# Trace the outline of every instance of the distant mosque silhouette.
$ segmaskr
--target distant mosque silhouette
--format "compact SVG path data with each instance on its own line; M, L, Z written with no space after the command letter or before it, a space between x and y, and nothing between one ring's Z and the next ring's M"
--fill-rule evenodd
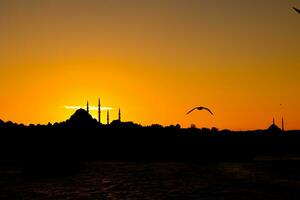
M281 129L275 124L275 120L273 116L273 121L272 125L267 129L273 132L282 132L280 131L284 132L284 120L282 116L281 123Z
M101 121L101 106L100 97L98 100L98 121L101 125L102 124ZM118 119L117 121L121 122L121 110L119 107L118 114ZM109 110L107 110L107 125L111 124L110 123ZM86 110L88 114L89 112L89 101L87 101Z

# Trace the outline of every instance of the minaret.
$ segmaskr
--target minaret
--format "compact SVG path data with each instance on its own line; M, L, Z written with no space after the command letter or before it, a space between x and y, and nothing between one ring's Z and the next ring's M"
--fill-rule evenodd
M119 122L121 122L121 112L119 107L118 118Z
M87 111L89 114L89 104L87 100Z
M282 116L282 131L284 131L284 121Z
M98 100L98 121L101 125L101 110L100 97Z
M109 125L109 110L107 110L107 125Z

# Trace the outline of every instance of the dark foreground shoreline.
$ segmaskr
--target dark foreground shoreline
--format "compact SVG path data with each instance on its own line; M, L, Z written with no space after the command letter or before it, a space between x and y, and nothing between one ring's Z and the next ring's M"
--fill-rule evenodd
M224 161L236 160L247 161L252 160L258 156L300 156L300 136L299 132L275 132L265 131L243 132L207 132L197 129L178 129L174 128L168 129L144 128L125 129L119 128L81 129L63 128L26 128L24 129L0 129L0 161L57 161L105 160L136 161L199 161L203 160Z
M45 125L33 125L25 126L21 124L16 124L12 122L4 122L0 120L0 162L11 161L29 163L34 166L40 163L44 163L63 166L73 162L86 161L102 161L106 160L121 161L249 161L258 156L300 156L300 131L283 131L273 123L267 130L247 131L242 131L238 132L227 130L220 131L216 128L209 129L205 128L200 129L194 128L181 128L180 125L164 127L160 125L154 125L146 127L130 122L123 122L116 120L107 125L100 124L85 110L79 108L70 118L63 122Z
M295 157L300 156L300 131L285 132L259 131L238 132L226 131L216 131L196 129L166 128L98 128L94 129L84 128L43 128L8 128L0 129L0 163L6 161L63 161L99 160L128 161L209 161L248 161L260 156L290 156Z

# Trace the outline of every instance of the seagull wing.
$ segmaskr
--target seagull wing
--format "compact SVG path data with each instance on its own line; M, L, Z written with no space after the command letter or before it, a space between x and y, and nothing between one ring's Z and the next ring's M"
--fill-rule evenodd
M192 112L199 107L196 107L192 109L186 113L186 115L190 114Z
M293 9L300 14L300 10L294 7Z
M206 110L209 112L213 115L214 115L210 109L208 108L204 108L206 107L202 108Z

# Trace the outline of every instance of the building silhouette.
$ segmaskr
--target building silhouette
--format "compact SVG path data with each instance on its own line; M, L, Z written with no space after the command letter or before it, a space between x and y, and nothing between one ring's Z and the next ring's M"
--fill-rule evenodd
M87 100L87 110L86 108L87 112L88 114L89 112L89 104Z
M118 116L118 121L121 122L121 112L119 107Z
M273 123L272 123L270 127L269 125L269 128L267 130L273 133L280 133L281 131L281 129L275 124L275 120L273 116Z
M98 121L101 125L101 110L100 97L98 100Z
M109 110L107 110L107 125L109 125Z
M284 129L284 120L282 116L281 123L281 129L275 124L275 120L273 116L273 122L271 126L268 128L271 130L278 130L276 131L281 130L283 133Z

